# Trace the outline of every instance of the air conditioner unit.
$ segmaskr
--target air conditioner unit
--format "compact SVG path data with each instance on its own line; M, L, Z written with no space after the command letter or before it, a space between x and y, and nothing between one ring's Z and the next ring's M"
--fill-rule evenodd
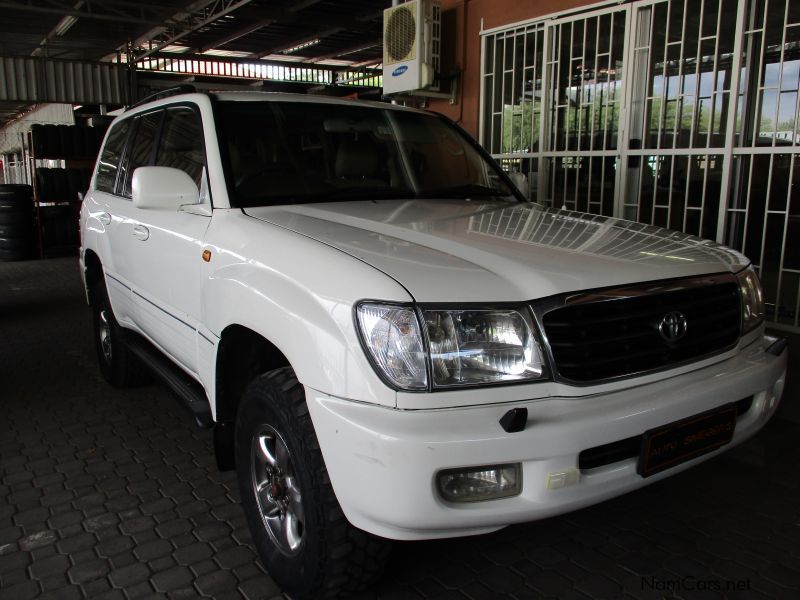
M439 3L428 0L412 0L384 10L383 67L383 89L385 94L389 94L419 90L438 90L437 75L440 69L441 43L441 7Z

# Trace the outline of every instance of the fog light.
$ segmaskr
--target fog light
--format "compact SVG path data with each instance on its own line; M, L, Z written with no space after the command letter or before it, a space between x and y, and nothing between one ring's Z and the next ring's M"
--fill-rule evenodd
M437 477L437 482L440 494L446 500L452 502L473 502L497 499L516 495L520 493L522 480L521 467L520 463L453 469L440 472Z

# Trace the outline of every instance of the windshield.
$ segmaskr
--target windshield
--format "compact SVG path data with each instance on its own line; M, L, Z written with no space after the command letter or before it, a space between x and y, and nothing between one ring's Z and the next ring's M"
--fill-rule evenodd
M217 127L232 207L243 207L359 199L503 197L515 201L512 190L501 177L497 167L488 161L456 127L433 115L375 107L290 101L223 101L217 103Z

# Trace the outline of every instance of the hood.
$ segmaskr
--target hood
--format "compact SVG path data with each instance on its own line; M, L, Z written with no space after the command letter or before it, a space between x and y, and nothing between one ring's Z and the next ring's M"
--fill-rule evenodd
M638 223L595 215L547 209L529 204L456 200L394 200L339 202L243 209L247 215L302 234L352 255L396 279L419 302L499 302L532 300L560 293L655 280L739 270L749 262L737 252L701 238Z

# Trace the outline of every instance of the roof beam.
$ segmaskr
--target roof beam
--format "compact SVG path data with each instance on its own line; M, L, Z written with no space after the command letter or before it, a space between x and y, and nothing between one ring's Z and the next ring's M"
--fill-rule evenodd
M343 31L356 31L362 28L369 22L383 15L382 10L339 23L325 29L310 33L302 38L275 45L265 50L253 54L253 58L261 58L269 55L284 49L291 48L301 45L309 40L316 39L322 39Z
M143 53L136 56L135 60L137 61L147 57L178 41L187 35L221 18L250 3L253 0L218 0L214 2L200 2L204 7L187 16L188 18L179 20L179 25L173 28L164 28L163 34L158 34L145 41L156 41L155 45Z
M118 54L127 54L130 47L135 48L165 33L172 21L181 21L190 18L192 12L201 10L213 3L215 0L197 0L178 12L174 13L168 18L158 23L154 23L156 26L148 30L133 41L126 42L116 48L113 53L106 56L101 59L103 61L113 60L113 57ZM117 3L120 0L112 0Z
M141 15L146 10L159 18L169 17L175 10L163 5L146 3L147 2L135 2L127 0L103 0L99 3L94 0L87 0L83 3L89 5L90 11L99 4L103 9L117 14L123 16L127 16L131 14L137 14Z
M106 21L152 25L165 23L162 18L159 22L158 14L151 17L141 16L148 5L141 5L139 12L122 15L116 10L114 14L107 12L97 12L104 9L102 3L94 3L86 2L82 8L76 9L69 3L61 3L53 2L52 7L36 6L20 0L5 0L0 3L0 9L18 10L42 14L49 14Z
M203 45L192 49L191 51L201 53L209 50L218 48L255 32L263 28L273 24L291 15L301 11L320 2L322 0L303 0L305 1L295 3L288 8L278 9L269 12L270 14L252 24L248 25ZM267 11L261 11L262 16Z
M350 68L356 69L358 68L373 67L383 62L383 56L381 55L380 57L369 59L351 64Z
M359 52L382 46L382 39L376 39L369 42L365 42L358 45L336 51L334 51L308 59L307 62L312 64L339 57L345 56Z
M235 31L225 36L216 39L202 46L192 49L192 51L201 53L211 49L215 49L255 32L276 22L278 18L265 18Z
M148 57L151 61L161 60L194 61L217 62L223 63L227 62L241 64L258 65L262 64L288 68L306 68L314 70L321 70L337 72L340 71L349 71L353 69L353 65L321 65L307 61L287 61L263 59L256 59L252 57L235 57L219 56L204 54L197 54L166 52L158 52ZM154 70L148 68L147 72L153 72Z
M263 51L254 54L253 57L259 59L283 50L296 47L305 44L310 40L323 39L329 36L340 32L346 30L346 26L335 26L324 30L319 30L302 37L273 46Z
M37 47L30 54L34 56L41 54L46 48L51 40L55 38L62 37L71 26L77 21L79 17L65 15L45 36L39 43ZM84 3L83 0L80 0L73 5L74 10L80 9Z

